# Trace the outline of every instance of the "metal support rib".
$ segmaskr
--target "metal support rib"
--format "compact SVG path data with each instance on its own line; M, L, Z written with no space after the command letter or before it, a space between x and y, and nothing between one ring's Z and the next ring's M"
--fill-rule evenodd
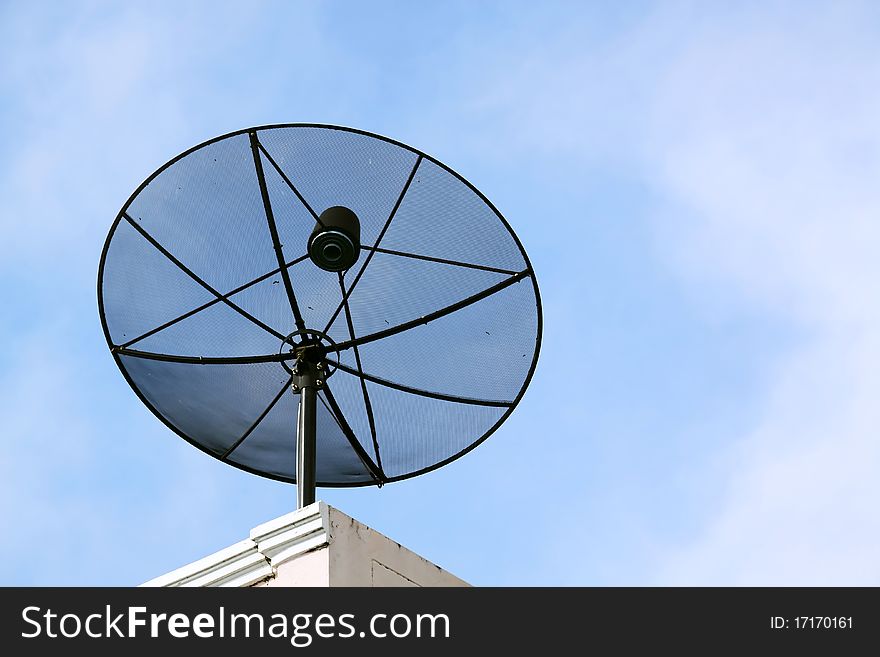
M373 246L373 250L369 252L363 264L348 289L344 291L342 300L335 310L330 319L324 328L322 332L327 333L358 283L371 260L375 252L375 248L378 247L388 229L408 190L422 161L423 157L421 153L417 158L415 163L395 203L388 218L382 228Z
M224 294L216 297L212 300L179 316L132 339L121 345L122 348L126 348L159 332L204 310L220 302L228 301L229 298L263 281L280 272L282 268L277 268ZM308 258L307 254L286 263L284 266L288 268Z
M388 479L384 472L370 457L358 440L346 419L333 395L329 384L325 383L323 391L328 403L331 414L334 418L353 449L378 485L382 486Z
M295 355L291 353L268 354L226 357L213 357L191 356L158 353L118 347L112 347L110 352L118 355L165 362L200 365L228 365L253 364L288 361L295 359Z
M290 379L284 383L281 389L264 410L255 420L247 430L232 444L225 451L220 458L224 460L242 444L246 440L280 400L283 395L289 388L291 382Z
M277 163L261 142L257 138L257 143L260 150L291 190L297 197L302 204L319 224L323 227L325 226L318 215L304 197Z
M426 324L470 305L506 288L531 274L531 270L527 269L473 295L450 305L444 308L421 317L356 339L338 343L334 349L338 352L392 336L420 325Z
M202 287L223 302L233 310L272 335L282 340L287 337L267 325L226 298L192 271L172 254L141 226L126 213L122 214L128 223L164 256ZM287 275L282 263L278 266L282 267L282 273Z
M480 265L461 261L395 250L373 246L361 245L361 249L368 251L373 251L384 254L431 262L484 271L503 274L512 275L517 273L516 271L484 265Z
M374 416L372 407L366 385L366 381L361 376L360 383L372 441L377 464L381 469L381 457L378 442ZM355 336L353 322L349 305L346 299L344 301L344 308L350 339L354 340ZM353 349L358 373L363 371L360 354L356 345ZM344 295L345 292L344 283L342 273L339 272L338 277L340 289Z
M366 373L360 368L356 370L341 363L336 363L337 369L367 381L406 393L438 400L470 405L507 408L513 405L512 401L488 400L457 396L406 386Z
M251 149L267 221L274 249L284 285L297 329L304 331L306 327L296 300L288 271L284 266L284 257L267 189L257 137L255 132L249 132Z
M473 295L427 315L362 337L337 344L331 351L336 353L391 336L438 319L477 302L518 282L531 275L531 270L527 269ZM297 357L291 353L286 353L231 357L217 357L183 356L142 351L113 346L111 352L121 355L168 362L209 365L226 364L245 364L289 361Z

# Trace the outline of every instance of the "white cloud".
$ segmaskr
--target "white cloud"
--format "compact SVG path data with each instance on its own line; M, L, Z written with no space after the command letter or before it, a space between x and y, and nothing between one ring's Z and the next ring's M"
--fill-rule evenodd
M4 95L10 98L0 170L0 195L7 200L0 221L4 242L3 264L17 265L42 258L65 257L70 274L92 277L105 233L125 199L148 174L175 153L213 135L212 125L221 130L240 127L239 122L228 124L229 91L212 65L220 69L234 60L234 53L251 37L254 14L233 3L153 7L96 3L73 3L53 12L40 5L22 5L10 13L4 25L0 77ZM235 103L236 113L249 114L262 105L260 94L245 94Z
M653 581L666 584L880 584L880 518L874 508L880 496L880 261L880 84L875 9L869 4L822 6L787 3L725 9L682 3L649 12L609 39L595 33L581 16L562 23L554 39L504 35L516 47L494 54L500 43L488 40L482 47L491 69L475 72L471 100L460 112L473 122L487 121L482 138L501 161L575 162L571 177L610 168L642 179L663 203L652 219L658 252L709 315L747 314L770 326L786 325L797 335L775 362L765 364L769 381L759 420L731 446L708 427L703 441L720 443L706 461L693 460L670 470L669 478L685 478L690 496L707 498L708 513L690 535L643 537L644 553L631 558L657 561ZM586 577L604 576L588 568Z
M503 162L548 162L558 158L641 176L668 204L654 218L658 247L700 301L733 314L747 307L803 330L804 339L772 366L772 383L760 421L733 446L719 449L705 466L724 481L724 493L692 534L669 546L669 537L632 531L658 555L657 583L880 584L880 521L873 506L880 495L880 404L880 297L877 293L880 211L880 73L871 7L810 9L797 5L705 13L686 5L662 9L604 40L574 15L532 35L533 17L526 16L493 39L478 25L441 82L446 100L427 104L409 121L423 125L421 132ZM267 41L272 63L255 83L220 84L236 56L231 40L249 32L234 9L151 11L96 8L55 26L48 15L8 21L0 67L5 94L16 99L1 172L3 264L34 268L48 255L75 266L77 282L91 289L100 243L120 203L153 167L200 138L253 123L250 116L283 95L298 103L311 94L331 113L338 95L321 68L290 72L293 56ZM107 460L97 456L113 439L82 388L82 362L44 349L69 332L64 320L52 315L40 330L21 335L0 375L0 411L5 431L0 522L6 535L33 541L27 548L5 543L9 563L25 554L48 565L26 569L49 584L77 578L108 581L99 556L112 561L117 528L138 526L125 514L144 513L137 530L165 543L171 534L201 557L192 536L221 521L215 464L199 453L168 464L163 499L109 503L95 515L94 501L105 489L139 495L135 484L79 489L75 477L98 476ZM367 62L345 79L368 87L380 74ZM333 69L356 58L332 46L322 51ZM327 46L315 29L302 29L306 51ZM706 495L706 481L695 473L690 495ZM54 554L57 547L89 555L79 560ZM582 498L568 504L589 520ZM75 322L95 321L92 304ZM174 514L181 503L203 515ZM82 573L71 575L69 563L89 564ZM554 362L548 344L543 366ZM626 520L638 524L638 508ZM128 420L114 408L116 423Z
M0 83L9 102L0 170L0 194L5 200L0 219L0 267L16 272L4 291L8 302L0 326L4 349L0 365L0 410L3 456L0 460L0 530L6 538L2 543L3 581L26 584L137 583L132 577L156 574L141 569L170 549L169 536L192 542L219 526L225 508L215 502L223 469L182 443L176 450L173 436L147 414L114 371L112 392L101 374L112 369L110 355L101 347L93 284L103 238L121 204L148 171L174 152L167 145L181 138L187 126L184 90L200 84L191 69L210 51L198 51L180 38L211 26L191 10L175 11L175 20L137 8L106 7L91 2L52 11L36 4L6 11L0 57ZM219 7L210 20L221 22L229 17L229 7ZM146 447L158 434L169 439L155 450ZM138 546L123 546L129 538L138 538ZM123 409L113 402L119 398L130 401ZM164 455L161 464L151 460L159 451ZM128 563L133 548L137 564ZM186 509L182 515L168 509Z
M863 585L880 583L880 516L875 512L880 493L880 373L880 297L877 293L880 244L880 75L875 34L868 31L866 17L848 9L805 13L792 6L783 16L754 12L704 28L682 50L658 84L646 170L657 170L653 183L682 211L677 219L669 212L658 218L657 233L686 278L707 296L744 298L760 306L765 313L799 325L807 334L801 346L777 367L776 380L761 423L726 454L722 468L728 479L724 499L692 541L671 551L657 578L662 583L733 584L812 584Z

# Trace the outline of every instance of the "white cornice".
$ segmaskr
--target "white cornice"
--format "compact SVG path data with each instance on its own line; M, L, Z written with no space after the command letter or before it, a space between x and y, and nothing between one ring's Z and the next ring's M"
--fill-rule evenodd
M324 502L318 502L260 525L251 530L250 537L204 558L144 583L142 587L205 587L209 586L246 587L276 575L277 566L299 555L330 543L330 527L328 507Z
M246 587L272 576L273 570L267 559L258 551L257 546L252 540L246 539L206 557L144 583L142 587L207 587L211 586Z
M324 502L318 501L313 504L260 525L251 530L250 538L257 546L260 553L266 557L273 568L301 554L330 543L330 528L328 507Z

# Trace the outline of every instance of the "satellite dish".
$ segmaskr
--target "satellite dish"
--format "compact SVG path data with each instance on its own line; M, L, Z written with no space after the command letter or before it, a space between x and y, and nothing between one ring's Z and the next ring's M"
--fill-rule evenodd
M540 299L534 272L518 238L496 208L466 180L427 154L390 139L354 129L326 125L292 124L250 128L212 139L177 156L149 177L124 204L109 232L100 261L98 281L99 310L106 339L118 367L141 401L174 432L208 454L248 472L297 484L298 507L314 502L315 486L379 485L419 475L451 462L487 438L507 418L523 395L537 363L542 327Z

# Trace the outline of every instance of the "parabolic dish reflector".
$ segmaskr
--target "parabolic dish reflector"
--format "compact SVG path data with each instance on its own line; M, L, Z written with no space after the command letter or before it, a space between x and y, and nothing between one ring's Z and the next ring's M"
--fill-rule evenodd
M424 153L384 137L337 126L294 124L251 128L210 140L176 157L150 176L124 205L110 230L101 259L98 284L99 309L107 342L123 375L146 406L177 434L208 454L251 473L296 483L296 429L300 396L292 393L294 363L306 348L316 350L324 374L316 403L316 480L322 486L376 485L425 473L463 455L490 435L518 404L536 367L541 337L541 310L536 278L521 243L496 208L464 178ZM351 255L355 264L338 272L319 266L309 252L310 240L325 227L319 220L330 207L351 211L359 224L358 244L317 242L328 259ZM340 223L343 242L353 233Z

